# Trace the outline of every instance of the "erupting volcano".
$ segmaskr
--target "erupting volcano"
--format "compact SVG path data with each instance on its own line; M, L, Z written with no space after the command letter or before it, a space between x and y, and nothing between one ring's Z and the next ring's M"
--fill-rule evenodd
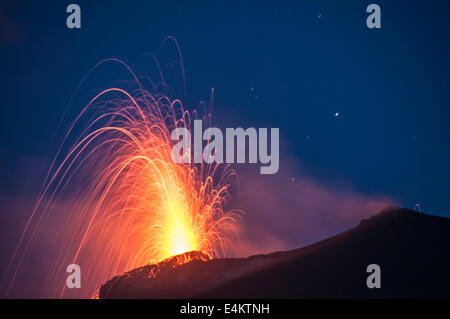
M27 223L8 269L12 274L11 286L18 270L38 237L47 235L51 237L47 249L57 252L56 259L51 261L55 270L48 272L60 297L65 295L65 267L72 263L80 265L83 275L84 292L94 293L102 283L113 276L138 267L164 260L171 256L197 250L206 258L226 256L233 248L233 243L236 237L235 224L239 211L225 211L225 205L230 196L230 189L235 172L224 164L177 164L171 159L172 143L170 132L175 128L190 128L191 122L199 117L205 122L211 121L211 113L201 114L195 110L186 110L180 99L170 98L168 93L158 91L158 86L154 85L152 90L145 89L140 80L129 67L119 60L109 59L101 63L116 62L127 69L133 77L135 88L130 90L115 87L103 90L86 105L70 127L57 153L46 179L36 206Z

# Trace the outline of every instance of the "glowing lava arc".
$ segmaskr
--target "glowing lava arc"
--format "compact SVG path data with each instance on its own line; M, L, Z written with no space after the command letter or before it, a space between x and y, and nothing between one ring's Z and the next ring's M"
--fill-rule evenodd
M197 112L185 110L180 100L171 100L166 94L152 93L142 87L136 76L132 73L139 88L129 92L120 88L108 88L96 96L87 104L71 126L55 159L35 210L28 221L24 234L14 256L18 261L18 268L35 240L45 232L52 238L47 249L58 252L50 277L63 296L65 285L59 278L65 278L65 267L71 263L79 264L84 274L82 287L95 291L102 283L116 275L153 262L158 262L174 255L196 250L212 258L228 255L236 238L236 218L240 215L239 211L225 211L225 204L230 196L231 179L236 175L228 166L221 164L177 164L171 159L172 142L169 135L174 127L190 127L191 121L197 116ZM67 145L70 137L75 138L75 143ZM55 273L62 274L57 279Z

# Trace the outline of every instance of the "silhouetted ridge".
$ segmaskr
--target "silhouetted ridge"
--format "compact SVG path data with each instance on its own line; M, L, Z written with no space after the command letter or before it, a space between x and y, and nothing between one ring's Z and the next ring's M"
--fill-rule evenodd
M450 255L447 250L450 239L450 219L426 214L393 206L389 206L370 218L361 221L358 226L340 234L306 247L290 251L253 256L247 258L231 259L195 260L159 273L155 276L142 278L134 271L116 277L105 284L100 291L100 298L191 298L196 297L219 298L411 298L450 297ZM369 289L366 285L367 274L366 269L369 264L378 264L381 268L381 289Z

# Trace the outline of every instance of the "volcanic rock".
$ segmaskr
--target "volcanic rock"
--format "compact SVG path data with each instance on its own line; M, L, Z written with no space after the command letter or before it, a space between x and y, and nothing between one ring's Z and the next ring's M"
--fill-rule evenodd
M179 265L177 258L186 258L177 256L160 264L146 266L113 278L100 288L100 298L450 298L450 219L416 212L395 207L388 207L376 215L362 222L356 227L338 235L312 245L295 250L233 259L211 259L199 252L188 253L191 261ZM369 264L378 264L381 269L381 288L369 289L365 283L370 274L366 271Z

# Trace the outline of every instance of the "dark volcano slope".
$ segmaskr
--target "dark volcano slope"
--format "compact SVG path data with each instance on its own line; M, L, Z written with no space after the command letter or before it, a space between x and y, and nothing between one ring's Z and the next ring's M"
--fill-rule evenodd
M199 259L177 267L162 267L154 278L142 275L142 268L114 278L101 287L99 298L308 298L450 298L450 219L427 215L400 208L387 208L368 220L364 220L355 228L316 244L295 250L255 256L239 259L218 259L207 261ZM378 264L381 268L381 289L368 289L366 283L367 276L366 269L369 264Z

